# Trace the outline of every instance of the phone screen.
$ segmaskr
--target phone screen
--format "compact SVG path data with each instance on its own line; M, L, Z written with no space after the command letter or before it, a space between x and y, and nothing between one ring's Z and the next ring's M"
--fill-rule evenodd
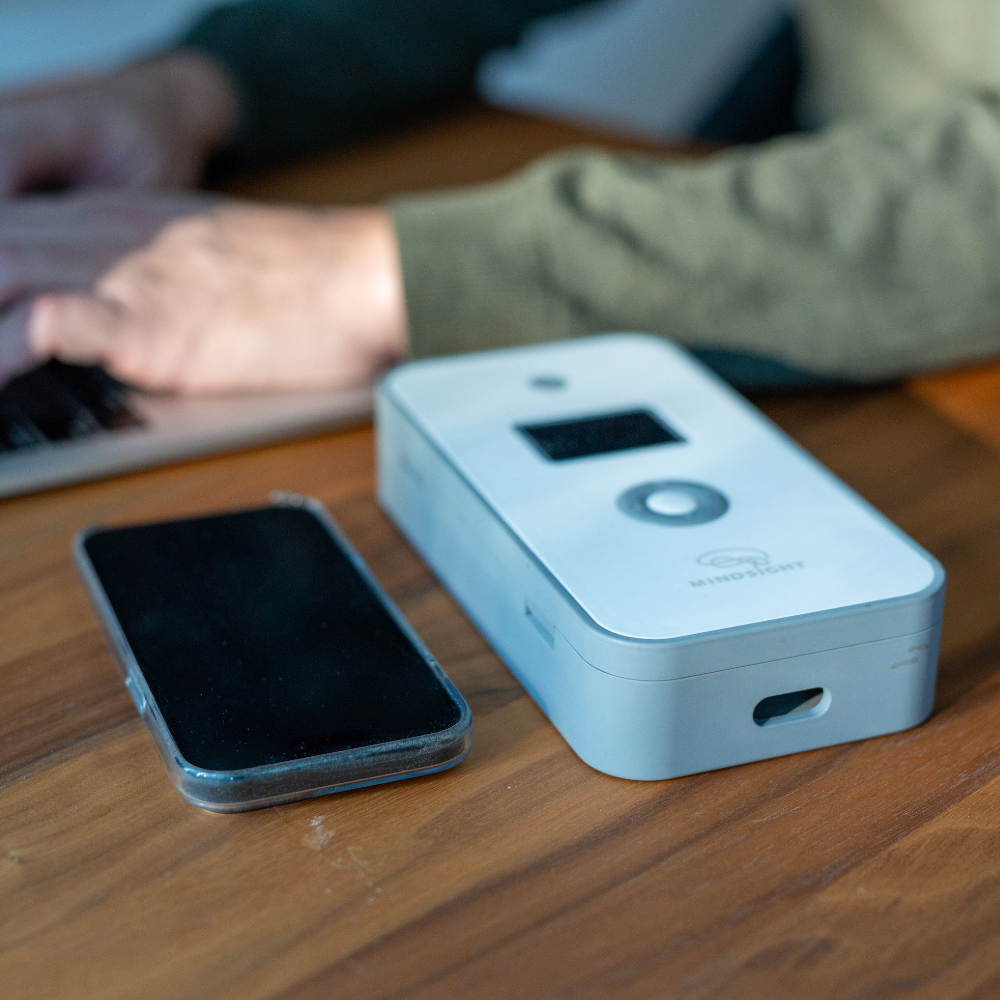
M202 518L99 531L85 539L86 551L178 749L191 764L207 770L242 769L442 732L458 722L462 710L322 522L306 508L276 507Z

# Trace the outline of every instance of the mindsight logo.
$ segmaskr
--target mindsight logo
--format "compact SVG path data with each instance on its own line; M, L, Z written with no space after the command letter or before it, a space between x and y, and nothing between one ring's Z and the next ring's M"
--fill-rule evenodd
M805 568L802 560L776 564L772 563L769 554L759 549L739 547L733 547L706 552L697 558L697 564L731 572L688 581L692 587L705 587L747 579L758 578Z

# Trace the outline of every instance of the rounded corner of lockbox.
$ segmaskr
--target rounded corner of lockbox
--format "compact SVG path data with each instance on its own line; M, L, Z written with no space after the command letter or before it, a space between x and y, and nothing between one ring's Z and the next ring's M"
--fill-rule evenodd
M375 394L376 403L380 400L386 399L395 401L395 391L401 381L405 380L410 364L404 364L391 369L380 377L376 383Z
M903 594L894 599L892 603L912 605L918 605L926 603L938 603L942 601L946 587L947 575L943 565L931 554L915 543L908 539L918 553L928 565L931 571L931 580L923 586L908 593Z

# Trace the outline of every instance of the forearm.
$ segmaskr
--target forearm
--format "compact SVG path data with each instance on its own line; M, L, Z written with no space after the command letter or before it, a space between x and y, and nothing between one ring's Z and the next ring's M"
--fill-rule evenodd
M835 377L873 379L987 356L1000 350L1000 121L995 106L959 96L897 122L857 124L818 136L784 140L753 150L730 152L696 167L583 153L547 160L508 182L459 194L398 200L393 209L405 276L412 351L416 356L573 336L601 330L636 329L662 334L697 348L719 349L772 358L795 368Z
M437 0L417 3L394 0L249 0L214 10L201 19L179 43L179 47L206 55L227 72L240 96L241 122L230 153L240 160L253 162L319 147L360 134L411 111L469 89L479 60L491 49L515 43L526 23L539 16L581 4L581 0Z

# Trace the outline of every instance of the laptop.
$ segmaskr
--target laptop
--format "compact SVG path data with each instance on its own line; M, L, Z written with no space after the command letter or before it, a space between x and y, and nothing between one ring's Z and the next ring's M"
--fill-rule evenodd
M13 380L0 390L0 498L259 444L363 422L371 415L372 391L370 385L340 390L205 397L192 397L143 392L119 382L99 368L70 365L52 360Z

